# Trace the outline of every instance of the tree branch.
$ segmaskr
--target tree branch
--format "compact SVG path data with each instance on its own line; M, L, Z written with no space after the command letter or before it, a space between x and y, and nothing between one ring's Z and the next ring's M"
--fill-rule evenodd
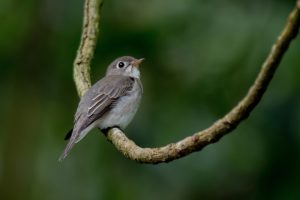
M97 41L98 32L99 28L98 29L100 18L100 8L104 2L101 0L85 0L84 11L83 27L80 44L77 53L76 57L74 61L74 67L73 76L78 93L80 97L91 87L90 71L90 67L91 61L93 57Z
M200 151L204 147L210 144L217 142L220 138L234 130L238 126L240 122L247 118L261 99L269 84L284 54L287 50L291 42L297 35L300 24L300 0L298 0L297 5L290 14L286 25L274 44L259 73L255 81L249 90L247 94L231 111L208 128L202 131L196 133L177 142L169 144L165 146L157 148L142 148L135 144L132 140L128 139L122 131L116 128L111 129L107 135L108 140L112 142L118 150L130 159L142 163L150 163L154 164L158 163L167 162L180 158L196 151ZM86 0L85 7L85 11L83 31L80 45L74 65L74 78L80 97L90 86L89 67L96 43L98 28L99 16L98 5L100 5L101 0Z

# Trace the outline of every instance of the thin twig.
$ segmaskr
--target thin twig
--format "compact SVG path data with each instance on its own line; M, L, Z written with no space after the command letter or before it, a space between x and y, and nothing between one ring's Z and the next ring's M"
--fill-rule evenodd
M182 157L199 150L208 145L216 142L222 137L232 131L238 126L240 122L247 118L255 107L258 104L267 88L284 54L287 50L291 42L297 35L300 24L300 0L298 0L297 5L291 12L287 23L282 32L273 46L260 71L254 83L249 90L247 94L231 111L208 128L183 139L175 143L172 143L162 147L156 148L143 148L138 146L131 140L120 130L116 128L111 129L107 135L108 140L112 142L118 150L130 159L142 163L149 163L153 164L171 161ZM85 19L90 19L86 24L84 27L81 44L79 48L77 57L75 61L74 70L74 78L80 97L90 86L89 69L90 61L92 57L96 43L96 41L94 33L97 33L99 17L98 18L99 13L96 5L99 5L100 0L86 0L85 15ZM86 38L92 38L85 42Z

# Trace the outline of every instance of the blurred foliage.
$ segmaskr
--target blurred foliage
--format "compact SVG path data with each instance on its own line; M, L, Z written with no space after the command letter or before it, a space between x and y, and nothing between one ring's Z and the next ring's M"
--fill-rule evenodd
M56 162L64 146L63 136L72 125L73 117L78 101L72 78L72 63L78 46L81 30L83 1L75 0L0 0L0 88L2 92L0 102L0 199L46 199L106 199L131 200L173 199L300 199L300 193L300 98L299 94L300 88L300 37L293 43L283 60L264 98L248 119L231 134L203 150L168 164L154 165L141 165L126 159L96 130L76 146L64 163ZM145 92L140 110L125 132L141 146L160 146L180 139L206 127L229 111L247 91L254 79L294 4L294 0L268 0L264 1L228 0L152 0L106 0L102 12L99 41L92 67L92 77L94 81L102 77L106 66L115 58L124 55L147 58L141 69Z

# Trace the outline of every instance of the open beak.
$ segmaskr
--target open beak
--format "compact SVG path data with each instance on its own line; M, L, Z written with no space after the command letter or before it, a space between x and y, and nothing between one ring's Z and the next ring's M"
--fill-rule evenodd
M141 63L143 62L144 58L140 58L142 59L137 59L131 62L131 65L137 68L138 68Z

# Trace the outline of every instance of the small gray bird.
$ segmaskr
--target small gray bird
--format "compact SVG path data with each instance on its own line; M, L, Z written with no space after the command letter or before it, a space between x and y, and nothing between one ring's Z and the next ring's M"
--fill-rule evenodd
M117 127L123 129L128 125L133 118L139 106L143 92L143 88L140 79L140 75L139 66L143 59L136 59L129 56L125 56L116 59L108 66L105 77L101 79L96 83L85 93L81 99L75 115L74 128L67 134L65 139L70 139L64 151L58 160L61 161L66 157L73 146L86 136L89 131L96 127L100 128L102 132L106 134L109 129L113 127Z

